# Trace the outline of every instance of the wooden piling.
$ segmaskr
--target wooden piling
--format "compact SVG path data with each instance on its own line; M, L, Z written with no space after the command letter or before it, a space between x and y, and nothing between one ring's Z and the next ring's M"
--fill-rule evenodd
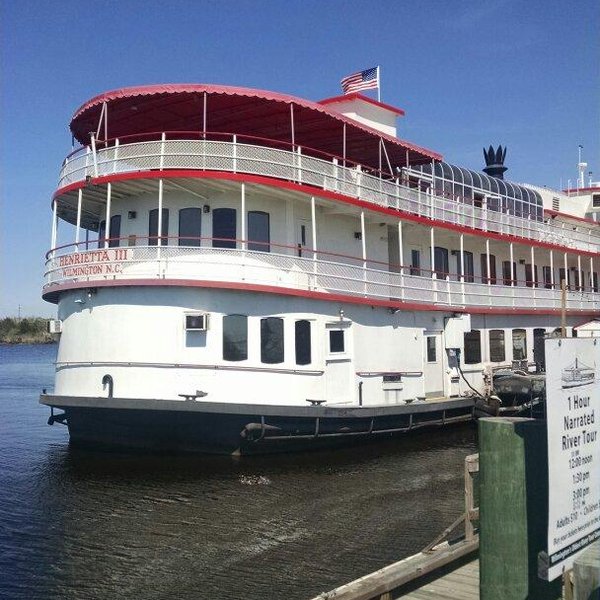
M537 578L537 554L546 548L548 499L547 445L545 423L534 419L499 417L479 419L480 502L480 600L549 600L561 598L561 581L547 582Z

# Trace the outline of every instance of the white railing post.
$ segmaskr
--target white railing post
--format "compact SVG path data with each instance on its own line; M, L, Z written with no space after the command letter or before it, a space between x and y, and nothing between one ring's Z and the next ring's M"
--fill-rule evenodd
M446 277L447 292L448 304L448 305L452 306L451 289L450 278L448 274Z
M117 172L118 159L119 149L119 139L116 139L115 142L114 150L113 167L113 173Z
M437 275L434 271L432 274L432 282L434 303L438 303L438 298L437 279Z
M164 166L165 146L166 134L164 131L161 135L160 154L159 170L161 171L164 170Z
M338 191L340 190L338 178L339 178L339 171L338 160L335 156L332 160L333 168L334 187L334 191Z
M237 173L237 136L235 133L233 136L233 153L232 151L233 159L233 173Z
M312 238L313 265L313 289L316 289L317 285L317 241L316 218L316 210L315 199L313 195L311 198L311 216Z
M297 148L297 179L298 183L302 184L302 155L301 148L299 145Z

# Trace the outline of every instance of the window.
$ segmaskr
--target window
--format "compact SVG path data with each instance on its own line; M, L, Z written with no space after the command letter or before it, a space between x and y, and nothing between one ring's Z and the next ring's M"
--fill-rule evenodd
M509 286L516 285L516 262L511 263L510 261L503 261L502 265L503 267L503 284ZM512 266L512 273L511 270L511 264Z
M437 362L436 349L436 336L426 336L427 350L427 362Z
M413 249L411 252L411 256L410 275L414 275L419 276L421 275L420 266L420 251Z
M295 322L295 354L296 364L301 365L311 364L311 323L307 320L300 320Z
M505 335L503 330L490 330L489 333L490 361L493 362L505 362Z
M533 269L533 274L532 271L532 264L525 264L525 278L527 287L538 287L538 271L536 264Z
M239 361L246 360L248 356L247 346L248 338L247 316L234 314L235 315L228 315L223 317L223 359L229 361Z
M549 289L553 288L552 279L552 271L550 267L545 265L542 269L544 288Z
M282 318L275 317L261 318L261 362L271 364L282 363L284 360L284 323Z
M464 254L464 266L465 270L464 277L464 281L469 282L474 282L474 268L473 253L465 251Z
M481 337L479 329L464 333L464 360L465 364L476 364L481 362Z
M158 209L153 209L149 211L149 237L148 244L152 246L154 245L158 245ZM169 210L164 208L162 210L161 238L168 236L169 226ZM161 245L168 245L168 238L166 239L161 239Z
M574 283L574 288L575 290L579 290L581 289L579 279L579 271L577 268L573 267L571 268L572 274L572 279Z
M344 330L329 330L329 349L330 353L342 353L345 351Z
M98 248L104 248L105 243L106 239L106 222L107 221L103 220L99 223L98 232Z
M247 232L248 242L248 250L270 252L270 218L268 213L261 211L249 211L247 216L248 234Z
M592 204L593 208L600 208L600 194L593 194L592 199Z
M527 355L526 330L522 329L514 329L512 332L513 360L527 360Z
M537 367L545 368L545 353L544 342L546 333L544 328L535 328L533 331L533 357Z
M179 246L201 246L201 232L202 208L185 208L180 210L179 211Z
M599 273L595 272L593 273L592 274L592 288L594 292L598 292L599 291L598 282L598 274Z
M437 278L445 279L449 272L449 266L448 249L440 247L434 247L434 270Z
M489 283L493 285L497 284L496 265L496 259L495 255L489 254L490 273L488 277L487 268L487 254L481 254L480 259L481 259L481 263L482 283Z
M560 267L559 272L559 280L558 285L561 290L562 288L562 281L565 280L565 284L568 290L570 283L569 279L570 279L568 270L565 274L565 269Z
M212 238L213 236L212 246L216 248L236 248L236 210L231 208L218 208L213 210L212 215Z
M121 215L113 215L110 220L109 243L109 247L119 247L120 243Z

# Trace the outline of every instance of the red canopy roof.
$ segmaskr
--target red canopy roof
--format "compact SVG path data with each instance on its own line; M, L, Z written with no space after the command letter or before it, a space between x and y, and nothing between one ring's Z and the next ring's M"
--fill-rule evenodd
M407 150L410 164L429 162L433 159L442 160L442 155L382 133L333 111L321 104L285 94L248 88L201 84L162 84L125 88L106 92L89 100L75 112L70 127L75 138L83 144L89 143L90 133L97 131L103 106L106 102L107 126L107 138L114 138L146 133L169 131L200 131L223 132L254 136L291 142L290 105L293 105L294 135L296 144L336 155L343 154L343 127L346 123L346 155L347 159L376 168L379 162L379 138L383 139L392 167L405 165ZM207 118L205 128L203 121L205 93Z

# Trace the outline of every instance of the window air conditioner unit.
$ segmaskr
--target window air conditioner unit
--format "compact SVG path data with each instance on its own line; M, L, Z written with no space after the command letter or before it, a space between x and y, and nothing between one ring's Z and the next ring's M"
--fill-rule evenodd
M200 313L196 314L185 314L185 327L186 331L204 331L208 330L209 324L209 313Z
M48 319L47 327L48 333L53 334L58 334L62 333L62 321L57 319L50 319L49 321Z

